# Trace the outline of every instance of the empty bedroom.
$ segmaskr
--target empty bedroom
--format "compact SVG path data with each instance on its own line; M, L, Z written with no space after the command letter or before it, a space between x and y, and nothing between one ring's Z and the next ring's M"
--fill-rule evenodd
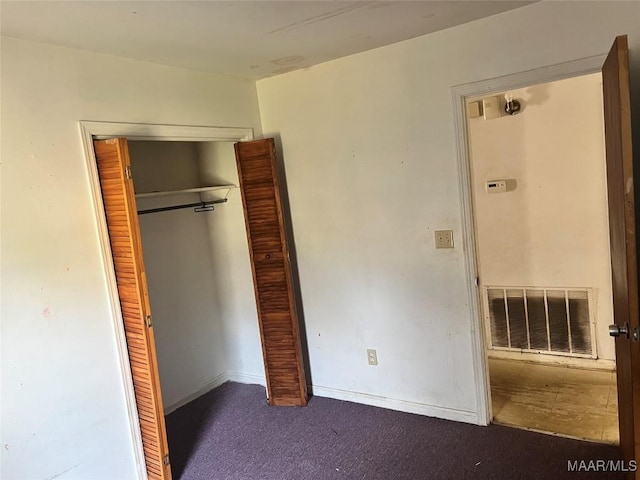
M0 477L9 480L54 479L226 480L523 478L636 478L640 449L640 356L634 179L637 175L640 53L640 2L618 1L0 1L1 27L1 357Z

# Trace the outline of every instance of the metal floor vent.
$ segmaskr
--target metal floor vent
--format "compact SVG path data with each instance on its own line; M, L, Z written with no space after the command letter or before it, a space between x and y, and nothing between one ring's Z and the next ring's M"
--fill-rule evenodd
M490 331L490 348L498 350L525 351L570 356L596 358L591 302L591 289L568 289L529 287L485 287L485 315Z

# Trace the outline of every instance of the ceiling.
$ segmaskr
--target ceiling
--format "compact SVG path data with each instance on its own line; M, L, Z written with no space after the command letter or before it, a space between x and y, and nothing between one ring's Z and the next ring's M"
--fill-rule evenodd
M527 1L273 1L1 1L0 6L2 35L209 72L258 79L298 69L448 28L532 3Z

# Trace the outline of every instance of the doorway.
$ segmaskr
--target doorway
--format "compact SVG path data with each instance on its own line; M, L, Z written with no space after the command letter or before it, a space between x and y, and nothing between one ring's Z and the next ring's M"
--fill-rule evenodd
M458 152L458 164L462 213L462 230L469 297L476 300L469 303L470 316L475 319L472 344L477 391L478 423L487 424L493 420L490 396L489 366L486 351L487 336L482 311L482 297L479 284L471 174L468 146L467 100L475 96L487 96L524 87L600 72L603 80L603 112L605 136L607 192L614 320L608 331L615 339L616 365L616 382L618 394L618 418L620 445L625 461L630 462L638 457L640 442L640 414L636 394L638 390L638 340L640 336L638 324L638 278L636 246L636 228L633 157L632 138L628 42L626 36L618 36L607 54L574 61L452 88Z
M282 218L273 138L232 144L229 140L241 140L252 133L242 129L82 123L82 128L101 237L127 396L134 443L139 462L149 478L170 479L171 471L164 417L163 393L171 395L170 409L176 408L229 379L265 384L269 405L306 404L306 387L302 370L301 353L289 273L290 263ZM205 274L213 252L208 240L220 240L206 231L217 226L199 222L145 222L149 252L144 255L139 217L154 214L168 215L191 209L197 214L210 212L228 200L230 191L240 187L234 224L242 234L242 241L230 242L247 257L248 285L254 286L258 322L253 322L256 352L265 375L252 382L225 364L220 339L225 330L211 316L218 293ZM156 283L156 293L151 295L144 258L149 255L159 263L171 263L161 269L171 281ZM156 342L154 318L151 313L150 296L158 301L173 297L160 316L166 328L164 341ZM167 355L163 374L170 384L161 386L156 343L170 346L174 354ZM192 364L168 375L176 357L189 357ZM278 297L271 294L273 276L286 279ZM141 190L137 189L133 179L135 173L144 175ZM156 243L169 245L169 250L155 252ZM231 297L238 295L237 284L231 281ZM185 331L190 334L187 342L177 341ZM240 305L252 305L248 298L240 298ZM196 278L190 277L200 267L204 268ZM191 300L195 297L203 305L195 306ZM279 348L284 338L289 348ZM131 162L130 150L138 161ZM183 251L183 262L176 258ZM221 256L229 260L229 251ZM250 322L255 313L244 319Z
M615 343L607 331L613 317L603 120L602 75L598 72L468 99L468 133L480 295L486 338L493 422L604 443L618 443L617 391L615 381ZM505 110L507 99L513 99L521 109L511 116ZM490 111L497 104L497 114Z
M208 430L204 420L193 421L193 437L184 437L176 427L173 412L199 399L209 399L219 387L228 382L266 385L260 358L261 346L254 300L246 234L233 142L175 142L129 140L128 146L152 319L169 459L173 477L178 479L197 447L197 438ZM255 374L255 378L238 378L238 361L246 362L245 372ZM243 342L237 342L238 331L246 332ZM133 356L130 348L130 362Z
M108 149L112 165L108 166L113 174L112 196L104 197L106 185L101 185L101 175L98 168L97 153L94 148L94 140L104 138L127 138L133 141L199 142L247 141L253 138L252 129L138 124L81 121L80 127L90 181L103 261L106 284L108 288L112 317L128 412L131 436L140 477L167 479L171 477L164 418L164 409L158 375L153 324L149 305L147 285L144 269L136 266L142 264L142 247L138 229L131 226L137 225L133 183L124 180L131 177L128 149L120 147L122 142L114 142ZM124 267L131 279L131 285L121 290L121 279L116 266L120 262L127 262ZM112 206L106 204L113 201L122 210L116 213L119 217L119 227L108 221L107 212L114 214ZM113 227L121 229L122 243L118 248L112 248L111 237ZM128 293L131 297L130 301L123 303L122 293Z
M246 239L232 142L174 142L130 140L128 144L153 324L165 415L232 378L228 373L237 371L236 358L250 357L247 362L259 357L260 348ZM233 325L237 323L248 331L246 348L236 348ZM237 311L239 304L254 307L254 311ZM264 384L264 377L256 376L252 383ZM260 362L251 369L259 372Z

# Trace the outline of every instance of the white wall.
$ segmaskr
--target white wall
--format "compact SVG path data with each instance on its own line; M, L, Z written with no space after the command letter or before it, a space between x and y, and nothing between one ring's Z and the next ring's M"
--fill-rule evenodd
M136 469L112 322L87 171L77 121L90 120L170 124L253 127L259 136L260 128L255 86L252 82L35 43L2 38L2 146L2 292L1 305L2 451L1 478L8 479L76 478L81 479L135 479Z
M227 373L230 379L240 382L266 384L250 261L241 195L239 189L230 191L227 203L216 208L215 214L207 216L210 242L224 326ZM199 145L199 164L201 179L207 184L228 184L239 185L233 143L225 142L204 142Z
M216 213L195 213L191 208L141 215L139 219L155 336L161 387L165 412L169 412L216 386L226 379L226 367L220 284L224 282L213 259L209 241L208 218ZM167 191L204 186L200 176L198 143L172 142L130 141L129 146L134 184L137 192ZM138 210L199 202L200 195L198 193L137 199Z
M597 73L511 91L516 99L520 99L524 109L520 114L486 121L481 117L468 120L471 165L472 169L479 269L481 286L593 287L597 333L596 340L599 358L615 359L614 341L607 332L613 317L605 163L601 74ZM486 181L509 178L517 183L514 190L498 194L488 194L485 189Z
M638 66L640 2L543 2L451 29L258 82L258 94L264 134L280 136L286 169L298 258L314 392L473 421L476 414L476 394L471 351L472 321L468 306L461 235L461 212L451 87L607 52L616 34L629 33L633 64ZM433 230L453 228L457 248L450 250L434 250ZM365 348L377 348L379 366L367 366Z

